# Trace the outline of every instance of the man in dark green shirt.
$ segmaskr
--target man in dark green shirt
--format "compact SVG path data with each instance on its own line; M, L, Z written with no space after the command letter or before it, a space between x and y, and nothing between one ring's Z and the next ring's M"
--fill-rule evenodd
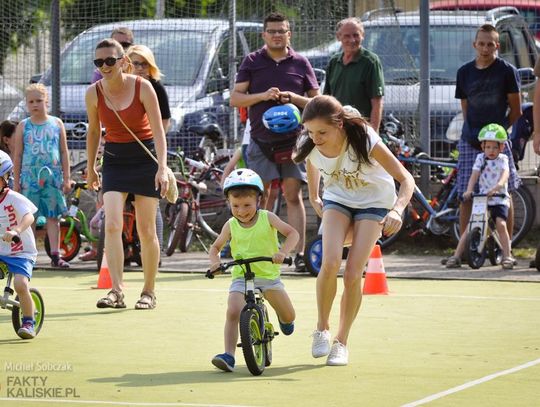
M364 29L360 20L356 18L347 18L338 22L336 36L342 45L342 51L336 54L330 59L326 72L326 81L323 93L334 96L344 105L350 105L358 109L363 116L368 120L374 129L378 132L383 110L384 78L381 64L377 55L361 46L364 38Z

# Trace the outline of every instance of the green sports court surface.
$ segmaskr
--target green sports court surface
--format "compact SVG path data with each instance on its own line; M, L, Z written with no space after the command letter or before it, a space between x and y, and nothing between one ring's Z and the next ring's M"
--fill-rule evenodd
M31 285L39 288L45 300L46 314L43 329L35 340L21 341L13 331L10 313L0 309L0 405L4 407L45 406L354 406L401 406L405 405L462 406L537 406L540 398L540 283L524 283L461 281L389 280L390 296L366 296L349 340L349 365L345 367L325 367L324 360L311 358L311 334L316 324L315 279L306 277L285 277L285 283L297 311L296 331L291 337L278 336L273 343L274 362L260 377L253 377L246 369L240 349L236 355L237 370L233 373L224 373L211 366L212 355L223 352L222 335L229 277L223 276L208 281L200 274L161 274L158 278L157 309L148 311L133 309L142 285L142 273L126 273L126 310L98 310L94 303L107 291L90 289L98 281L95 273L52 271L37 271ZM339 307L333 307L332 323L336 327ZM342 283L338 282L338 302ZM278 322L272 311L271 321Z

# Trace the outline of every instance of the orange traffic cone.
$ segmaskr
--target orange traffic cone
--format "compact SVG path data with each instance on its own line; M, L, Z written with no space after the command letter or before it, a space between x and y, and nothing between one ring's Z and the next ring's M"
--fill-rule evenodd
M379 245L375 245L368 261L363 288L363 294L381 294L388 295L388 290L382 256L380 247Z
M108 266L105 253L104 252L99 275L96 289L108 289L112 288L112 281L110 275Z

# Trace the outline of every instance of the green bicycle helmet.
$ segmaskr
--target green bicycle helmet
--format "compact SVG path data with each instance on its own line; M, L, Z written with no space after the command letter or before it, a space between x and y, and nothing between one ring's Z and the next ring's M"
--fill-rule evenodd
M481 142L486 141L496 141L500 143L505 143L508 139L507 133L505 129L501 125L495 124L488 124L481 129L478 136L478 140Z

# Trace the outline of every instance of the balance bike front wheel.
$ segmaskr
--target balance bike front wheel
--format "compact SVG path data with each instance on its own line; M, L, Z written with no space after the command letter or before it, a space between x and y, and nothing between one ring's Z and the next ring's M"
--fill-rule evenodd
M467 259L469 266L473 269L478 269L483 266L487 255L485 246L482 252L478 252L478 248L482 237L481 233L481 229L477 227L472 230L467 236L466 249L468 254Z
M34 319L35 321L34 328L36 335L40 332L44 321L45 313L45 308L43 299L39 291L34 288L30 288L30 292L32 300L34 304ZM12 309L12 321L13 327L18 336L18 331L22 325L22 320L23 316L19 306L14 306ZM16 296L15 300L19 302L19 298L20 297Z
M264 340L264 326L261 331L261 310L257 307L243 309L240 318L240 329L241 345L247 367L251 374L257 376L262 374L265 368L266 362Z

